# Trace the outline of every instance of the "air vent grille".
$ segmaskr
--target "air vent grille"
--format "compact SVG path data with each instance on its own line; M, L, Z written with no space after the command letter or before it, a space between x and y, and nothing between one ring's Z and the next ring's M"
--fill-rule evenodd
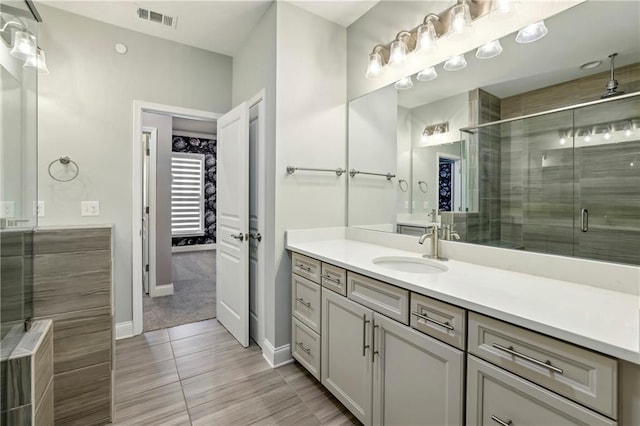
M152 22L164 25L175 29L177 24L177 17L168 16L161 13L142 8L138 8L137 12L137 16L141 19Z

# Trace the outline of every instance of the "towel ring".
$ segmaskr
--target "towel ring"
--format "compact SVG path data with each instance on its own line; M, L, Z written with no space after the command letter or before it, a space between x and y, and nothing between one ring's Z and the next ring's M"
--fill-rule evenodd
M398 182L400 190L403 192L407 192L408 188L408 182L404 179L400 179Z
M79 174L79 167L77 163L69 158L68 156L64 156L52 161L48 167L48 173L51 178L59 182L68 182L74 180ZM68 179L60 179L54 176L51 171L52 166L57 162L60 162L62 165L67 166L70 164L73 164L76 170L74 175Z
M428 192L428 185L426 181L418 181L418 185L421 192L426 193Z

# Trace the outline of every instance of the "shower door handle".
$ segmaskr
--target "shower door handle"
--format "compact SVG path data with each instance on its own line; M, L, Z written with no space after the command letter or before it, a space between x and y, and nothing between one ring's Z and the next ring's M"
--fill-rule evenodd
M580 219L580 230L583 232L588 232L588 210L583 208L582 210L581 208Z

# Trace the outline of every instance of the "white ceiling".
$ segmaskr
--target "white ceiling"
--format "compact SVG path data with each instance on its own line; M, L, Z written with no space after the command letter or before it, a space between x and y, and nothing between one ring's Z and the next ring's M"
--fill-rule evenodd
M399 105L410 109L480 87L500 98L502 98L609 70L609 54L617 52L616 68L638 62L640 58L640 1L609 1L589 0L545 21L549 34L537 42L521 45L516 43L514 34L508 35L501 40L504 51L496 58L485 60L475 58L475 51L466 53L467 67L461 71L451 72L444 71L441 64L436 67L438 78L429 82L420 82L414 79L414 88L399 93ZM580 65L593 60L603 60L602 65L589 71L581 70ZM607 78L601 82L604 94ZM610 15L613 19L602 19Z
M270 6L274 0L235 0L167 1L163 0L147 1L125 0L89 0L81 1L43 0L38 2L76 14L131 30L211 51L232 56ZM375 5L380 0L300 0L290 2L297 6L346 27ZM139 7L178 18L176 29L152 22L141 20L135 13Z

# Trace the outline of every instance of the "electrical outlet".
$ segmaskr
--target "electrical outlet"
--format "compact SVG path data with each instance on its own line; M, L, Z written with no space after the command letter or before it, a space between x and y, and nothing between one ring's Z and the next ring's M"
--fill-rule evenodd
M99 214L99 201L81 201L81 216L98 216Z
M13 218L15 215L15 205L14 201L4 201L0 202L0 217L7 218Z
M38 218L39 217L44 217L45 215L45 201L37 201L37 207L36 209Z

